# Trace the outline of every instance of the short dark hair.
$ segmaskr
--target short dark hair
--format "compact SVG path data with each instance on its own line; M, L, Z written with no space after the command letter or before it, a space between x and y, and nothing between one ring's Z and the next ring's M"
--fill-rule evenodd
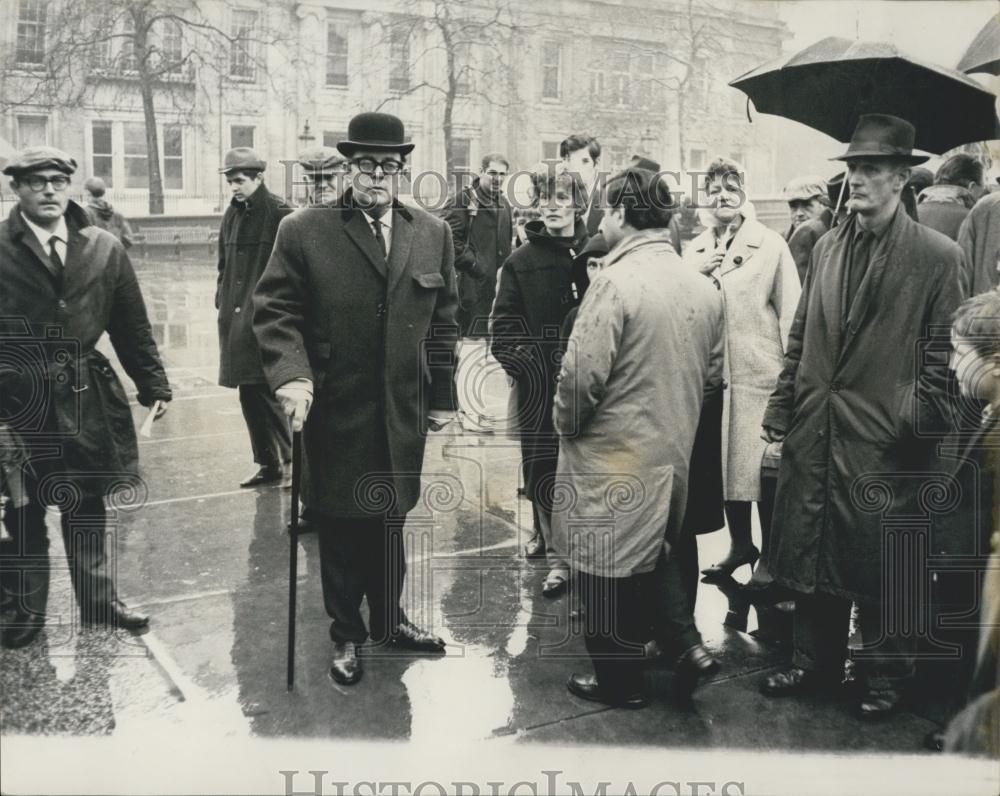
M225 178L228 180L235 177L240 174L241 174L250 179L254 179L259 175L263 173L263 170L250 168L237 168L229 171L225 172Z
M510 167L510 163L507 157L501 153L494 152L486 154L481 158L481 170L485 171L491 162L502 162L509 172Z
M600 158L602 150L600 143L594 137L584 134L573 134L564 139L559 146L559 155L562 159L568 157L571 153L582 149L587 148L592 159L596 162Z
M966 153L959 153L947 159L939 168L935 176L935 184L955 185L965 187L971 182L981 186L984 182L984 167L981 161Z
M634 167L629 167L613 176L608 183L606 190L606 208L624 207L625 222L632 227L638 229L664 228L669 225L674 207L674 200L666 183L661 175L645 169Z
M578 214L582 214L588 204L587 190L578 174L566 168L565 164L558 162L544 162L536 165L531 174L532 189L531 193L533 206L538 206L542 193L548 193L562 186L568 187Z
M963 302L954 313L952 329L955 335L968 341L980 356L987 357L1000 353L1000 292L992 290L972 297Z
M739 187L743 188L744 178L742 168L739 164L732 160L723 157L719 157L712 161L707 168L704 179L704 189L707 191L712 182L716 178L721 178L725 183L730 175L734 175L738 181Z

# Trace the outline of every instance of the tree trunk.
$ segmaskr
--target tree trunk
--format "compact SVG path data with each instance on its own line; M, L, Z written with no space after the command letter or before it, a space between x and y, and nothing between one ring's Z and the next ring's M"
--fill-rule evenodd
M159 147L153 91L153 77L150 73L148 58L148 35L149 29L144 19L135 19L135 49L137 60L140 87L145 123L149 187L149 214L161 216L164 212L164 200L162 179L159 162Z

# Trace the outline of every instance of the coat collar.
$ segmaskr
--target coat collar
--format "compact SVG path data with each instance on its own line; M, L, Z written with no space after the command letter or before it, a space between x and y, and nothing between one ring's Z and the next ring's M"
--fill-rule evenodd
M73 200L69 200L64 216L69 236L67 243L67 255L63 270L63 276L74 273L83 242L87 235L87 228L91 226L90 218L82 207ZM55 282L60 278L52 272L48 254L43 250L34 234L28 227L17 204L10 212L7 222L9 235L12 241L17 242L28 249L34 256L37 266L43 269Z
M719 276L723 275L742 266L751 259L763 244L766 231L766 227L754 218L744 218L742 223L727 251L719 270Z
M609 267L641 248L652 246L667 247L672 255L676 255L668 228L656 228L640 230L626 238L622 239L603 259L603 267Z
M391 211L394 215L392 227L392 245L387 262L377 245L372 230L364 214L353 202L353 195L350 188L336 205L341 211L345 232L358 247L375 270L388 281L389 290L397 283L405 269L413 239L412 213L395 199Z

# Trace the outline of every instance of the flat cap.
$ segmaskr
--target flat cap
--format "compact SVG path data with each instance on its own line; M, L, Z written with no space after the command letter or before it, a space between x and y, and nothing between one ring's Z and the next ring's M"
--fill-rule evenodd
M826 182L822 177L812 175L793 178L783 189L782 197L786 202L799 201L808 201L814 198L828 196L828 187Z
M58 169L68 175L73 174L77 168L77 162L67 153L54 147L44 146L37 146L24 149L13 156L3 169L4 174L14 177L48 168Z
M318 146L306 150L299 154L297 160L299 164L305 171L317 176L336 173L346 171L348 162L347 158L334 148L323 146Z
M266 164L252 148L246 147L238 147L229 150L224 157L223 167L218 171L221 173L226 173L237 170L251 170L264 171L266 168Z

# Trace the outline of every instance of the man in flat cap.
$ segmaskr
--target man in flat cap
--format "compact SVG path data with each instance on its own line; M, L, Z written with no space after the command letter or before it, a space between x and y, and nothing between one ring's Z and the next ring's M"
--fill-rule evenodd
M817 242L832 226L833 216L829 207L828 188L826 181L817 176L803 176L793 179L784 187L783 196L789 207L791 218L791 226L785 237L787 241L798 271L800 283L804 282L811 253Z
M332 147L321 146L312 148L300 153L297 160L309 182L307 190L307 205L312 206L332 206L344 191L344 183L350 169L350 165L345 157Z
M852 214L816 243L785 351L784 366L761 423L768 443L784 440L766 565L777 583L796 592L792 667L768 677L761 686L769 697L834 691L842 678L852 601L856 603L864 647L860 652L865 688L858 707L861 718L879 719L899 710L905 688L914 671L915 637L903 631L923 608L901 584L917 582L926 575L896 551L922 542L887 518L922 517L941 464L934 451L942 433L948 431L948 343L932 340L936 329L947 329L961 300L958 276L963 263L962 250L947 237L910 219L900 200L912 166L927 159L913 154L915 128L904 120L887 114L861 115L847 152L836 160L846 161Z
M280 220L291 212L284 200L268 191L262 179L266 164L251 148L241 147L227 151L221 170L231 189L233 198L223 217L219 237L218 278L215 304L219 312L220 365L219 382L221 386L237 388L257 470L239 483L241 487L250 488L279 482L290 483L291 438L287 419L265 378L253 329L253 292L270 256Z
M396 199L397 179L414 144L405 142L403 122L388 113L363 113L351 119L347 139L337 147L351 162L352 185L329 211L301 208L282 223L270 261L254 293L254 324L265 373L296 429L304 429L303 497L319 536L322 587L334 648L330 677L339 684L352 685L363 676L357 648L370 636L373 645L423 652L442 652L445 641L410 622L400 605L406 568L403 529L405 516L420 499L426 431L439 429L452 418L456 405L454 380L457 303L452 236L448 223L418 208L405 207ZM365 598L370 609L367 628L359 610Z
M0 548L2 591L15 596L17 615L0 636L3 646L13 648L28 645L44 626L49 578L46 504L60 504L62 533L82 622L136 630L146 627L149 618L128 610L118 599L105 557L105 498L110 490L137 478L137 439L124 389L107 359L95 347L106 331L122 365L138 389L138 400L144 407L171 400L171 391L158 353L137 279L125 250L115 236L92 225L84 209L67 197L76 163L68 154L48 146L21 151L4 168L19 202L0 226L0 347L0 424L7 424L23 438L31 459L24 475L28 504L10 508L3 519L10 537Z

